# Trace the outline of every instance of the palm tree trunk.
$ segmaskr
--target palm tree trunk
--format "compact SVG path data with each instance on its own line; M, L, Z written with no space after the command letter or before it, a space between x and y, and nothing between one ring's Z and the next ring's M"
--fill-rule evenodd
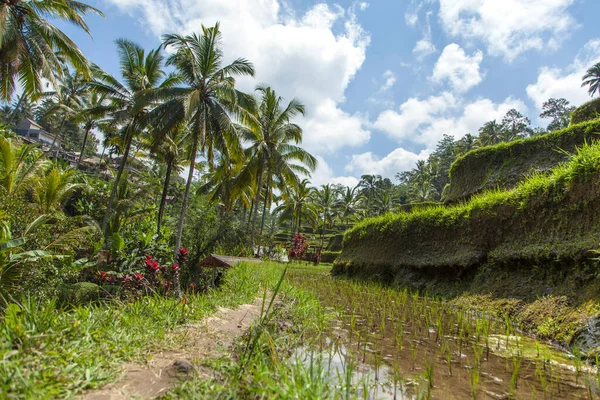
M67 115L65 114L62 119L61 123L58 128L56 133L54 136L53 141L47 153L51 153L57 141L62 129L63 128L67 118Z
M257 189L255 195L254 204L254 208L252 217L251 232L250 244L251 244L252 251L254 254L254 249L255 229L257 218L258 206L260 199L260 194L262 185L263 175L263 164L261 159L257 179Z
M87 143L89 132L91 129L91 127L86 127L84 138L79 158L77 162L76 167L79 168L79 166L82 160L85 147Z
M102 225L102 229L106 237L108 225L113 209L114 202L116 197L118 186L120 182L124 169L126 165L130 150L133 138L131 134L128 131L127 136L126 145L124 154L120 164L118 168L117 175L113 184L110 196L109 201L105 214ZM105 241L105 247L107 244L106 239Z
M180 215L175 243L174 259L174 263L176 263L179 255L183 230L183 225L190 193L191 185L193 180L196 158L198 147L198 141L194 140L191 154L190 169L188 176L182 207ZM181 288L179 276L177 273L174 280L174 287L176 297L181 297ZM202 137L205 137L206 124L204 119L202 126Z
M249 211L247 223L248 229L250 228L251 223L253 214L254 204L254 199L252 199L251 202L251 206Z
M164 185L161 197L158 215L157 222L157 236L160 237L161 235L161 226L164 212L170 179L172 171L173 165L173 161L168 161L167 168Z
M326 213L324 214L322 230L321 235L321 250L323 249L324 243L324 237L326 221Z
M262 238L263 230L266 216L266 212L268 201L270 196L271 182L271 170L270 165L267 170L267 183L265 195L264 199L263 212L261 220L260 232L259 237ZM259 246L259 253L260 251L260 244Z
M15 108L11 114L11 116L7 122L7 124L5 125L9 126L14 122L14 118L15 119L22 102L26 97L26 95L24 94L22 94L18 101L16 106L15 107Z

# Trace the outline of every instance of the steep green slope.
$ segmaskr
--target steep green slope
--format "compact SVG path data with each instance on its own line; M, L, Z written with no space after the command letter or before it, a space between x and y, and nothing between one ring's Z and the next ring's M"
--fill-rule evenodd
M556 168L549 174L534 174L511 190L486 192L475 196L468 202L455 205L421 209L408 213L391 214L364 221L345 233L342 253L335 263L334 272L378 278L390 281L410 270L428 274L457 276L472 268L491 262L498 266L515 264L547 268L585 261L590 257L589 250L598 247L600 230L600 144L583 146L570 161Z
M506 189L513 188L528 175L536 171L547 172L568 158L568 153L572 153L577 146L581 146L584 142L593 140L600 130L600 120L577 124L565 129L540 136L482 148L471 151L455 161L450 170L450 184L444 189L443 200L448 203L456 202L467 198L484 190L499 188Z

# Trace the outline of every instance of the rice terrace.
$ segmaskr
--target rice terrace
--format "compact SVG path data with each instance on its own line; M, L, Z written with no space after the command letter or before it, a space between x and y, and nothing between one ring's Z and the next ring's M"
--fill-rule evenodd
M600 36L596 26L600 3L594 0L413 0L407 1L257 0L0 0L0 399L391 399L396 400L527 399L600 399Z

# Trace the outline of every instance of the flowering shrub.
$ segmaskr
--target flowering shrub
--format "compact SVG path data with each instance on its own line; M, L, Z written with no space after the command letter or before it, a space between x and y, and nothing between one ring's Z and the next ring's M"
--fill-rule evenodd
M297 259L302 259L302 258L308 249L309 245L305 237L300 233L295 235L293 240L292 245L288 253L290 259L294 258Z
M188 249L182 248L178 251L177 262L170 265L161 265L152 255L147 254L143 264L143 271L132 273L128 273L122 275L104 271L98 272L98 280L101 285L112 285L122 287L126 294L137 296L144 294L150 291L165 294L167 294L173 290L173 281L178 277L181 265L186 265L188 254Z

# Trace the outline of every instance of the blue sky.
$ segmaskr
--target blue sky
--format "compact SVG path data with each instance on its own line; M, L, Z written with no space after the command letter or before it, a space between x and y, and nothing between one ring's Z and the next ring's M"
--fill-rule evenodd
M185 33L200 30L200 25L221 21L226 58L246 57L256 65L258 79L239 81L240 88L250 91L258 82L267 83L287 99L296 97L307 105L307 115L297 122L304 127L305 146L319 158L320 164L312 179L317 184L332 182L353 185L362 174L373 173L391 177L397 172L411 168L418 159L427 157L444 133L460 137L467 133L477 134L477 128L488 120L500 119L509 108L516 108L531 118L535 126L545 126L549 122L538 119L541 103L551 97L564 97L577 106L589 98L579 82L586 68L600 60L600 32L597 28L600 2L596 0L427 0L421 1L375 0L368 1L244 0L88 0L90 4L103 10L108 18L89 17L93 40L69 26L62 26L76 41L89 58L111 73L118 74L114 39L124 36L148 48L159 46L161 34L174 31Z

